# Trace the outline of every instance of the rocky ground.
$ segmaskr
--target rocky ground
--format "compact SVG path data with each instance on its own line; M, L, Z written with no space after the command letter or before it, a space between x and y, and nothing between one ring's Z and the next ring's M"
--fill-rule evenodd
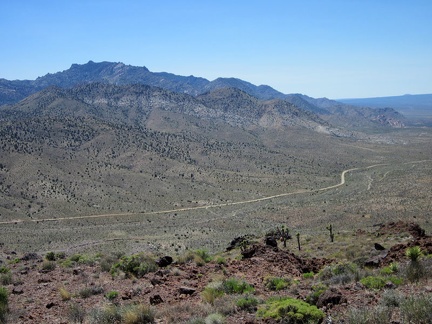
M330 271L337 264L345 265L344 269L359 262L321 258L306 257L296 251L290 251L280 242L266 242L260 239L241 246L234 244L231 249L210 261L193 255L175 260L158 257L158 267L142 276L132 276L120 271L114 276L108 271L115 257L96 256L84 258L56 255L53 261L46 261L47 257L33 253L19 255L1 246L0 266L11 271L4 270L1 278L9 296L9 311L7 318L9 323L72 323L77 322L92 323L96 322L95 312L113 305L145 304L151 306L156 323L258 323L266 321L256 316L257 306L244 310L237 305L238 295L225 295L210 302L203 297L205 287L230 278L236 278L254 286L253 296L260 303L272 296L288 296L313 303L327 314L324 321L338 323L349 323L349 313L354 309L371 309L383 304L383 297L390 294L402 296L424 296L432 297L431 258L425 257L421 261L425 271L419 282L410 282L404 273L408 260L404 253L409 246L420 246L424 255L432 255L432 237L426 235L418 225L399 222L382 225L373 233L357 232L353 238L361 244L366 237L376 237L375 251L352 273ZM393 274L402 279L404 283L394 284L388 280L383 288L371 289L360 282L359 278L369 275L379 275L384 267L398 263L398 271ZM402 233L409 235L409 239L385 249L379 242L383 238ZM266 284L269 277L286 278L289 284L285 289L273 290ZM396 306L390 314L392 323L402 323L402 314ZM222 314L223 319L204 322L209 315L216 313ZM319 286L324 287L320 293L314 294ZM134 323L123 318L123 322ZM311 272L315 275L303 275ZM365 263L371 267L364 268Z

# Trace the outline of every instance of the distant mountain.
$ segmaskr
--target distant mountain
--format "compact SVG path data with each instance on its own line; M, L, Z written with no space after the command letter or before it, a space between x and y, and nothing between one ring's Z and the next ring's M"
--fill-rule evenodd
M67 117L80 118L89 117L112 123L135 126L146 127L151 114L158 110L190 116L205 120L219 121L236 127L251 128L257 127L270 128L277 128L289 126L298 126L313 130L318 129L331 129L330 125L315 114L305 111L286 101L278 99L266 100L260 100L239 89L231 88L217 89L196 97L181 93L172 92L161 88L137 84L121 86L101 83L90 83L68 89L56 87L49 87L26 98L14 106L4 106L0 111L0 117L8 119L14 116L18 118L32 118L39 117L62 118ZM342 135L343 131L337 131Z
M368 98L346 99L340 99L337 101L352 105L364 107L365 106L377 108L386 108L390 107L409 117L432 116L432 94L420 94L418 95L408 95L398 96L382 97Z
M215 90L231 88L240 90L256 99L267 100L279 99L289 103L303 110L309 111L336 127L341 127L353 129L381 126L402 127L404 123L404 117L391 110L377 110L366 108L358 108L325 98L317 99L298 94L284 94L266 85L257 86L245 81L234 78L219 78L213 81L198 77L190 76L180 76L164 72L151 72L145 67L136 67L121 63L105 62L97 63L90 61L84 65L74 64L67 70L39 77L35 80L11 81L0 79L0 105L16 103L29 95L51 86L55 86L68 89L80 85L95 83L102 83L118 85L127 85L138 84L156 87L178 93L187 94L195 97L211 93ZM226 94L231 95L228 91Z

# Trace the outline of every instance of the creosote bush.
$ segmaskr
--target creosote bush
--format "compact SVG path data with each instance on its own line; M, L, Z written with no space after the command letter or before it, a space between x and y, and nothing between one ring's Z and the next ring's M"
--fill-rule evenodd
M146 274L150 272L155 272L158 268L158 267L154 259L144 254L140 253L134 255L121 257L119 261L112 266L110 271L113 276L117 275L121 272L123 272L127 275L133 277L141 277Z
M52 252L48 252L45 256L46 260L51 261L55 261L56 259L55 253L51 251Z
M43 260L42 266L42 270L47 271L52 271L56 268L56 264L55 261L51 261L45 260L44 262Z
M279 277L268 277L264 279L265 286L269 289L274 291L278 291L284 289L288 287L290 283L287 279Z
M368 276L363 278L360 281L364 286L370 289L380 289L384 288L387 282L390 282L396 285L401 285L404 281L400 278L393 276L384 277L380 276Z
M79 296L83 298L87 298L94 295L102 294L104 291L103 287L99 286L94 286L90 287L86 287L80 290L79 292Z
M239 309L251 311L255 309L259 303L258 299L254 298L256 297L251 296L247 295L249 296L241 297L236 301L236 305Z
M117 298L119 294L117 291L110 291L104 296L109 300L113 300Z
M13 283L12 274L10 270L10 269L5 266L1 266L0 269L0 284L3 285L8 285Z
M222 284L223 290L228 294L236 294L253 293L255 290L251 285L246 282L245 281L234 278L229 278L225 280L224 280Z
M225 294L249 294L254 292L255 290L251 285L244 281L236 278L229 278L222 281L218 281L209 283L205 288L201 294L204 301L213 305L216 299L221 297Z
M324 317L324 313L315 306L307 303L303 301L288 297L277 297L268 299L265 303L259 307L257 314L257 318L268 319L272 319L286 323L292 323L303 324L310 323L319 323Z

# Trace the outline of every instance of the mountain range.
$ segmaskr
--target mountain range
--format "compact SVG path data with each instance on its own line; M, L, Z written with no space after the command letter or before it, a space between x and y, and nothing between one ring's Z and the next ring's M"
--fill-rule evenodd
M223 119L233 119L227 115L236 113L237 107L245 107L248 103L255 102L249 108L249 112L254 112L254 116L264 115L265 106L272 105L289 107L297 109L297 113L310 120L303 122L311 127L310 122L321 124L319 129L343 128L347 130L357 130L367 127L385 126L402 127L406 121L403 116L390 108L374 109L349 105L324 98L316 99L300 94L284 94L266 85L256 86L248 82L234 78L221 78L211 81L199 77L189 76L180 76L164 72L151 72L145 67L138 67L127 65L122 63L106 62L97 63L90 61L84 65L74 64L67 70L43 76L33 80L17 80L11 81L0 78L0 105L14 104L30 95L47 88L53 86L63 89L73 89L76 96L79 91L90 91L84 85L94 83L108 84L118 86L143 85L155 87L174 93L180 101L185 100L207 105L211 110L218 106L225 105ZM255 124L264 123L264 120L254 120ZM251 108L259 102L260 108ZM234 89L230 91L224 91L220 89ZM218 103L214 103L212 99L217 99ZM237 112L244 115L241 109ZM296 124L298 120L289 122ZM339 135L344 131L338 130ZM222 110L218 109L219 116ZM240 102L243 98L247 101ZM278 112L283 112L284 108Z
M410 95L396 96L384 97L348 99L339 99L338 101L348 104L358 106L365 106L375 108L382 108L391 107L405 115L407 117L427 117L432 118L432 94L420 94L416 95Z

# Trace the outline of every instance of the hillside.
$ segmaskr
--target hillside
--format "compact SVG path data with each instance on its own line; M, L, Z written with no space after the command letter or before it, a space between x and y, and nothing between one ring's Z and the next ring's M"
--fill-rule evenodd
M286 247L269 232L265 238L249 236L237 238L223 251L214 256L201 249L187 252L174 258L168 255L143 253L125 256L121 253L71 254L49 252L42 255L34 253L17 254L4 247L0 248L0 280L4 287L0 287L0 306L7 304L7 310L0 307L0 320L6 320L10 323L172 323L273 323L275 319L291 319L295 316L297 323L391 323L395 322L430 323L432 266L429 257L422 257L416 262L409 261L404 252L417 248L430 257L432 239L415 223L395 222L379 225L375 229L338 233L332 243L323 235L307 236L301 235L301 251L296 240L288 240ZM271 305L281 308L280 312L268 311ZM340 245L348 245L345 252L338 252ZM301 302L301 308L294 307ZM308 319L299 322L298 318Z
M107 235L124 236L127 250L136 248L130 238L139 235L158 242L172 239L174 234L170 230L160 236L160 228L170 228L182 233L181 249L199 244L202 238L214 249L225 240L236 235L236 230L246 231L252 224L243 224L242 215L248 214L258 233L281 219L287 198L294 209L295 223L312 210L323 210L321 198L313 202L306 191L334 186L343 170L392 162L389 170L402 168L406 177L429 179L426 163L416 166L416 173L400 162L423 161L430 159L429 132L423 128L419 137L416 131L385 127L386 134L362 133L336 128L315 114L299 108L282 99L260 100L238 89L220 89L198 96L192 96L145 85L129 85L119 86L101 83L91 83L68 89L51 87L30 96L15 105L5 105L0 108L1 159L0 214L2 221L9 224L19 221L11 233L6 226L1 236L6 241L12 242L17 250L46 250L54 243L61 249L77 245L77 236L84 242L102 242ZM48 228L40 233L37 243L24 235L18 240L13 239L41 220L70 220L72 228L79 227L78 235L64 228L61 245ZM382 207L375 201L371 210L364 210L364 200L382 200L378 193L390 190L385 185L374 194L368 190L349 204L353 213L369 213ZM396 186L403 188L407 200L423 208L428 195L418 198L419 190L405 177L404 182ZM318 222L325 222L339 215L341 209L346 210L344 199L333 200L334 214L327 214ZM267 197L298 192L302 195L288 194L269 209L265 208ZM113 230L110 215L117 215L126 221L119 228L126 226L125 230ZM129 221L144 220L153 226L130 228ZM393 211L406 202L397 198L398 193L392 193ZM211 218L215 215L211 231L195 229L210 226L203 220ZM316 222L310 218L302 218L302 226ZM343 191L348 198L356 185ZM227 223L220 223L219 217L225 218L234 215ZM159 247L170 251L170 246L157 243ZM97 234L91 231L93 225L101 229ZM392 216L402 218L401 209ZM218 233L221 227L225 229L222 239ZM92 220L91 215L107 215ZM221 207L207 210L208 205ZM54 222L54 229L63 224ZM73 222L83 216L85 221ZM231 221L241 223L233 227ZM304 203L311 207L303 209ZM184 214L176 211L186 209Z
M218 78L214 81L210 81L203 78L191 76L186 77L164 72L151 72L145 67L136 67L121 63L105 62L96 63L90 60L87 64L74 64L67 70L43 76L35 80L11 81L0 79L0 105L16 103L29 95L51 86L55 86L63 88L70 88L80 85L91 83L104 83L118 85L128 85L139 84L162 88L169 91L196 96L219 89L234 88L242 91L258 99L265 100L277 99L285 100L298 107L316 113L322 118L326 117L336 127L352 128L358 130L362 127L374 127L382 125L396 127L403 127L404 117L390 110L375 111L367 108L357 108L337 102L326 100L325 107L316 103L320 103L309 97L295 94L287 95L265 85L256 86L248 82L235 78Z

